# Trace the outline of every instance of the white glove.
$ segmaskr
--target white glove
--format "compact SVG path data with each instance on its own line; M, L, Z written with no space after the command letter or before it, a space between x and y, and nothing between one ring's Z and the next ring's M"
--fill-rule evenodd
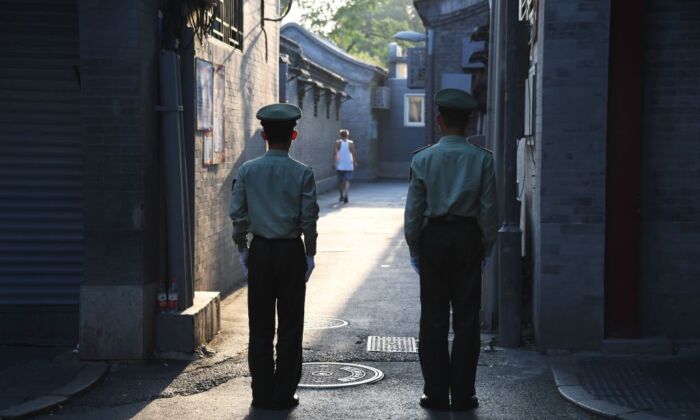
M489 267L491 260L491 256L486 256L482 261L481 267L482 271Z
M410 259L410 263L412 267L416 273L420 274L419 264L419 260L418 257L411 256Z
M245 249L241 251L240 250L239 258L240 266L247 280L249 272L248 265L249 249Z
M311 274L315 267L314 256L308 256L307 254L306 258L307 268L305 275L305 280L307 283L309 279Z

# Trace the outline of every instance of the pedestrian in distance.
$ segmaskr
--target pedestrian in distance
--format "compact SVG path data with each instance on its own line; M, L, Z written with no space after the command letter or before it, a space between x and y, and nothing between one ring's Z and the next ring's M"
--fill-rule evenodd
M471 115L478 107L476 100L466 92L456 89L442 89L434 96L438 108L437 123L443 135L437 144L420 149L414 154L404 216L404 228L414 270L419 274L421 311L419 341L419 357L424 380L424 393L419 404L425 408L442 411L452 409L457 411L470 410L478 406L475 388L475 377L480 348L480 329L479 318L482 270L487 263L497 235L497 219L494 162L490 152L469 143L465 137ZM454 336L451 355L448 348L448 334L450 326L450 308L452 308L452 325Z
M261 108L257 114L263 129L261 134L268 146L268 151L261 157L248 161L241 166L233 183L230 211L234 231L233 240L238 247L241 266L248 282L249 344L248 359L252 382L252 407L257 408L286 410L297 406L299 402L296 390L301 377L304 310L306 284L315 266L314 257L316 251L318 211L314 174L309 167L289 157L289 148L298 135L294 129L297 120L301 118L301 109L289 104L273 104ZM278 319L276 358L273 358L273 340L275 336L275 311ZM252 240L248 248L248 233L252 233Z
M334 156L338 182L338 187L340 195L339 202L348 203L348 193L350 186L350 182L353 178L354 171L358 166L357 156L354 142L349 137L349 131L343 128L340 132L340 139L336 139L336 143Z

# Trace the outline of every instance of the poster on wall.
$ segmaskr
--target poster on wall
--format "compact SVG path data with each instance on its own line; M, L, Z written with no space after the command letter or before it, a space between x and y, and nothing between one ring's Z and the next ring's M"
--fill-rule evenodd
M217 65L214 72L213 91L213 163L216 164L225 161L224 113L225 105L225 67L222 65Z
M197 130L208 130L212 129L213 121L213 89L214 67L212 63L201 59L196 59L196 120Z
M213 135L213 130L212 129L204 131L203 136L203 163L205 166L214 165L214 158Z

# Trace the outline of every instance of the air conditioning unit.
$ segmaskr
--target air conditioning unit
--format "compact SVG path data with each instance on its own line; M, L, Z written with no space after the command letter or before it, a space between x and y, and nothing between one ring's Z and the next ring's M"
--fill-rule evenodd
M390 87L378 86L375 87L372 104L374 109L381 109L386 110L390 109L391 103L391 92Z

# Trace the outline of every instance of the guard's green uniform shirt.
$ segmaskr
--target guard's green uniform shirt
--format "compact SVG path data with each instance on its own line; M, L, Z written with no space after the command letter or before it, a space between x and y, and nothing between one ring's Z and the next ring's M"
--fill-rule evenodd
M233 184L230 206L230 215L234 227L233 239L240 249L247 248L247 234L249 233L269 239L298 238L303 233L307 256L312 256L316 254L317 224L319 209L316 199L316 189L314 176L311 168L289 157L288 152L277 150L269 150L265 155L247 162L240 167L237 177Z
M485 255L489 255L497 236L497 216L494 163L492 153L466 142L466 138L461 136L444 136L438 143L415 154L411 163L411 177L406 202L404 221L405 236L412 256L419 256L419 238L426 219L449 215L476 218L481 228Z

